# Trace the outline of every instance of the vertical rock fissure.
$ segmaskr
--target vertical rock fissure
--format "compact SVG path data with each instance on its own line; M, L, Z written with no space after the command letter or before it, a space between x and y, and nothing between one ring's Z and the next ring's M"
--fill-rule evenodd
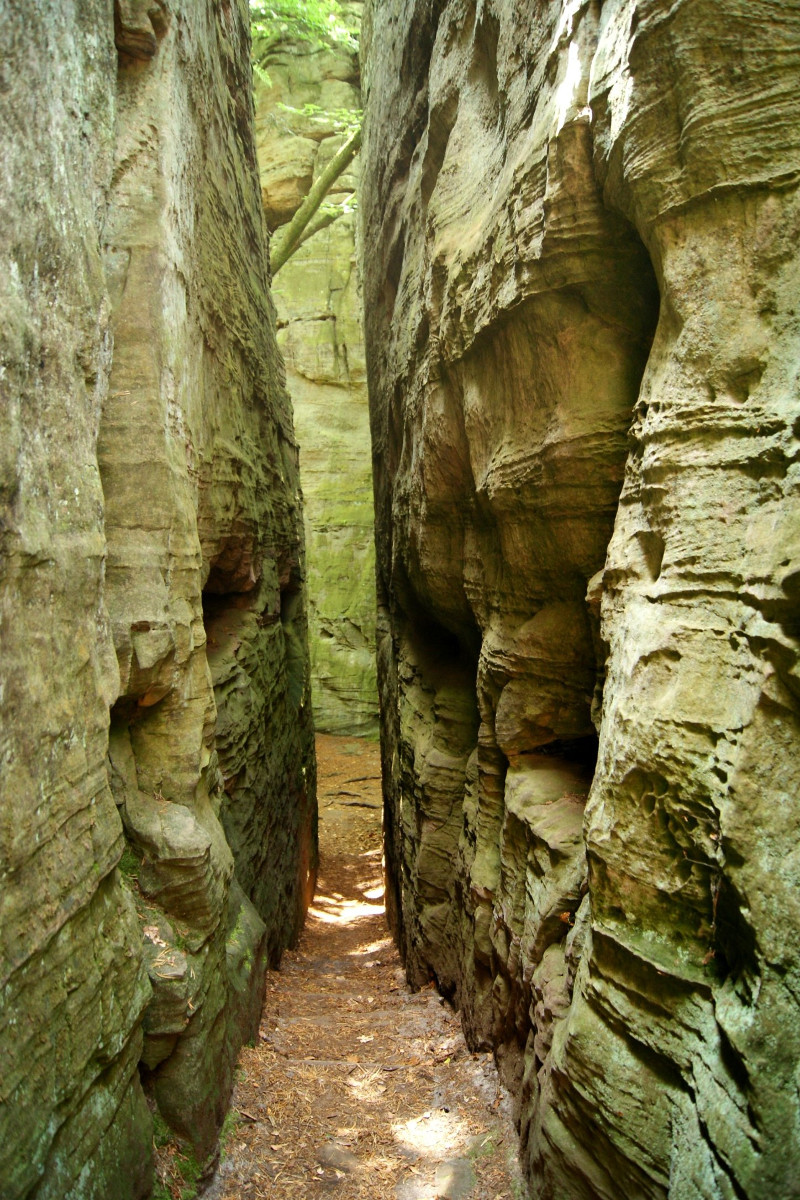
M333 177L319 209L306 227L295 249L274 274L273 289L278 315L278 341L284 357L300 453L308 568L308 618L315 725L321 731L374 736L377 732L377 692L375 678L375 562L371 465L357 224L360 159L358 155ZM361 118L360 66L357 49L362 0L351 0L336 11L338 34L327 36L300 14L289 18L280 8L255 26L254 54L259 65L255 88L256 136L264 210L273 245L280 252L288 231L312 193L329 178L341 152L359 133Z

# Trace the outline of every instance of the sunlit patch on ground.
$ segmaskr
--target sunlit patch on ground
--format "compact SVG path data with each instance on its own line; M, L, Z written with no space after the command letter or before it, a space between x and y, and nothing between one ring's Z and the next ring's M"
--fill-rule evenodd
M382 953L391 953L393 949L393 944L391 938L387 937L380 940L358 945L348 952L348 957L365 956L372 956ZM382 965L381 960L371 962L367 965L372 967Z
M385 925L381 860L379 751L373 743L324 737L318 738L321 857L320 886L298 949L285 957L280 971L270 973L258 1044L242 1053L234 1101L237 1123L228 1143L226 1157L209 1194L212 1200L303 1200L331 1195L342 1200L512 1200L523 1195L516 1165L516 1140L489 1056L471 1054L465 1045L458 1018L430 987L413 995L407 988L399 958Z
M470 1131L468 1126L458 1115L442 1110L436 1111L426 1111L421 1116L393 1125L393 1132L398 1143L419 1156L438 1158L445 1158L458 1151L466 1149L470 1139Z
M313 904L309 909L309 918L318 920L327 924L348 925L367 917L383 916L385 911L383 905L371 904L354 900L338 900L334 897L316 896Z

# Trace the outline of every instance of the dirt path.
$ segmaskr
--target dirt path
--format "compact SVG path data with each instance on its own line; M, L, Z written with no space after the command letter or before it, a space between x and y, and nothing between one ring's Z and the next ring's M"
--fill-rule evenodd
M334 1196L339 1200L508 1200L521 1195L516 1168L516 1141L490 1058L468 1052L456 1017L431 988L411 994L384 921L381 861L379 753L375 745L361 740L318 736L321 867L318 892L297 951L286 953L280 971L270 974L258 1046L242 1052L234 1104L237 1122L210 1194L216 1200Z

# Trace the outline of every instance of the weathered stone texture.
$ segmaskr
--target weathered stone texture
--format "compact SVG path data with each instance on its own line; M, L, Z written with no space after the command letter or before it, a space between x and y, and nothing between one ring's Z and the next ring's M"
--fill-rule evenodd
M234 1066L228 1045L251 1029L259 1007L258 991L231 992L225 967L226 943L248 930L255 940L246 948L257 978L299 930L315 854L310 835L314 795L297 495L297 455L288 403L278 370L271 311L265 292L266 263L248 93L247 43L243 23L208 6L184 22L174 13L152 62L122 61L119 84L116 169L104 239L114 302L115 355L98 451L107 499L108 591L123 685L114 713L112 747L120 746L117 795L134 854L145 860L136 875L143 916L155 947L150 973L157 996L145 1022L147 1081L169 1121L207 1157L226 1106ZM240 889L230 913L228 891L235 863ZM160 968L166 952L174 960L166 978ZM251 920L251 902L267 925Z
M412 979L434 976L459 1001L470 1038L493 1045L516 1092L533 1194L547 1199L797 1195L798 917L794 884L797 834L798 660L797 248L800 15L794 3L695 2L394 0L366 6L364 243L367 352L375 455L382 695L390 907Z
M151 1120L138 1066L150 1101L203 1161L213 1157L239 1047L258 1019L264 970L298 931L315 865L314 781L296 443L276 345L253 136L246 5L206 3L91 3L5 6L0 100L2 345L0 431L1 800L0 1190L4 1197L139 1197L151 1184Z
M362 301L356 265L356 222L353 201L358 182L358 158L334 184L323 206L330 218L338 206L340 216L312 232L274 278L273 290L279 321L279 343L285 359L301 459L309 587L309 632L315 725L322 731L372 734L377 731L377 690L375 666L375 572L370 439L362 326ZM303 40L277 40L258 54L270 81L256 79L256 137L265 215L271 230L278 232L294 215L313 184L344 140L342 112L357 112L361 106L359 67L356 53L342 45L326 47ZM346 14L351 28L358 29L362 4L349 3Z
M99 1197L108 1193L90 1176L81 1176L84 1160L114 1159L126 1176L117 1196L141 1195L148 1178L149 1119L136 1068L141 1046L141 1016L150 994L134 907L115 870L124 839L105 771L108 712L119 682L103 589L103 500L95 449L110 360L109 314L98 237L111 166L116 62L111 5L102 0L77 7L56 3L4 10L0 132L0 309L2 313L2 361L0 367L0 761L0 1190L4 1196Z

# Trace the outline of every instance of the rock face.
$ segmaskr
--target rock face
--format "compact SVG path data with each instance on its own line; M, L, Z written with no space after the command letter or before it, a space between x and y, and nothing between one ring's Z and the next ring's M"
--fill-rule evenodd
M540 1200L797 1196L800 914L796 895L800 534L796 385L800 18L793 4L692 1L389 0L367 5L364 26L366 119L363 218L367 352L377 488L379 656L391 916L413 980L433 977L458 1001L472 1042L493 1045L517 1096L528 1176Z
M200 1166L213 1159L238 1049L258 1019L265 967L298 932L315 867L315 792L296 445L275 337L253 135L247 9L242 3L90 1L79 6L50 2L5 13L0 126L3 208L0 226L2 337L0 432L1 835L0 1176L3 1197L139 1197L151 1191L153 1109L190 1145Z
M275 276L273 290L279 321L278 341L285 359L301 459L309 587L309 633L315 725L324 732L377 733L377 690L375 660L375 557L370 438L362 325L362 302L356 266L356 223L354 192L358 184L358 158L331 188L324 207L329 219L337 209L340 215L311 234ZM270 230L279 231L294 215L316 179L345 140L341 116L361 109L358 55L346 46L283 38L261 47L259 57L269 80L256 79L256 138L265 213ZM358 31L362 4L350 2L345 13L350 28Z

